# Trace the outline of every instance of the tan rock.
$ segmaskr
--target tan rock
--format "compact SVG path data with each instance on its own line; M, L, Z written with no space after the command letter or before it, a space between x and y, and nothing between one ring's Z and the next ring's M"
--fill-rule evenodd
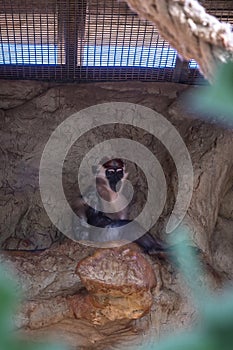
M77 318L85 318L96 324L103 324L107 322L122 319L136 319L141 317L146 314L150 310L152 303L151 289L156 286L156 280L154 272L151 266L141 252L132 248L129 245L110 249L99 249L93 255L82 260L78 263L76 271L87 290L89 294L81 296L74 296L69 299L74 313Z

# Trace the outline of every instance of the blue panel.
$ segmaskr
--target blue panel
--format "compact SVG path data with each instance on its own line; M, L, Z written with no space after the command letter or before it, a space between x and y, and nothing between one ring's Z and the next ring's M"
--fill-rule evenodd
M16 44L0 43L0 64L57 64L57 49L56 45L50 45L44 44L40 45L26 44Z
M163 68L166 67L171 67L171 68L175 66L176 56L177 54L175 50L171 48L134 47L118 46L112 46L102 45L96 46L85 46L84 51L83 66L104 66L141 67L152 67L150 68L159 67Z

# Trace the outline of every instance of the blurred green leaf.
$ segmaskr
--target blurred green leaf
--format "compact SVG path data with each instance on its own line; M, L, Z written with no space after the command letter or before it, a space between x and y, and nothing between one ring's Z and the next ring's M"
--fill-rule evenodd
M16 337L13 332L13 323L12 321L17 307L20 300L20 295L17 289L17 285L10 273L6 268L0 265L0 350L65 350L66 348L60 344L35 343L28 341L24 341Z
M193 294L194 302L199 305L203 303L206 297L208 299L208 290L202 286L202 284L198 283L202 274L202 270L199 259L198 260L199 250L195 247L194 247L189 233L187 229L183 227L178 227L172 234L169 238L168 242L171 247L176 260L178 261L178 266L191 290Z
M215 81L212 86L207 87L199 88L196 94L189 103L191 103L193 110L197 112L202 116L208 119L209 118L214 121L223 125L231 127L233 126L233 62L231 61L224 64L220 65L216 73L216 77Z
M10 274L8 270L0 265L0 341L6 339L11 335L9 334L12 329L12 318L16 310L17 304L19 300L19 296L16 292L17 286L13 279L9 278Z

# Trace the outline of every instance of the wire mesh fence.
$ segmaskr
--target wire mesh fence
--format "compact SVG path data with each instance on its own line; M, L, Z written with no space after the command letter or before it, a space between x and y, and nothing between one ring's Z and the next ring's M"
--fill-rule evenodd
M192 61L181 64L176 52L166 41L161 38L156 28L149 22L142 20L127 7L126 3L113 0L0 0L0 78L18 79L34 79L51 81L99 81L122 80L167 81L175 81L193 84L204 82L199 73L196 63ZM230 1L202 1L209 9L209 13L214 14L222 20L231 22L233 6L229 6Z

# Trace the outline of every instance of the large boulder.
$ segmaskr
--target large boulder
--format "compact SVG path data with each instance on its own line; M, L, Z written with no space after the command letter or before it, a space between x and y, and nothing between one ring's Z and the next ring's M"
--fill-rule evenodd
M70 297L70 302L77 318L86 318L96 324L104 324L108 322L123 319L136 319L141 317L148 313L152 305L153 300L151 292L152 288L156 286L156 280L154 272L151 265L137 247L133 250L129 245L107 249L98 249L92 256L85 258L78 263L76 271L87 290L88 294Z

